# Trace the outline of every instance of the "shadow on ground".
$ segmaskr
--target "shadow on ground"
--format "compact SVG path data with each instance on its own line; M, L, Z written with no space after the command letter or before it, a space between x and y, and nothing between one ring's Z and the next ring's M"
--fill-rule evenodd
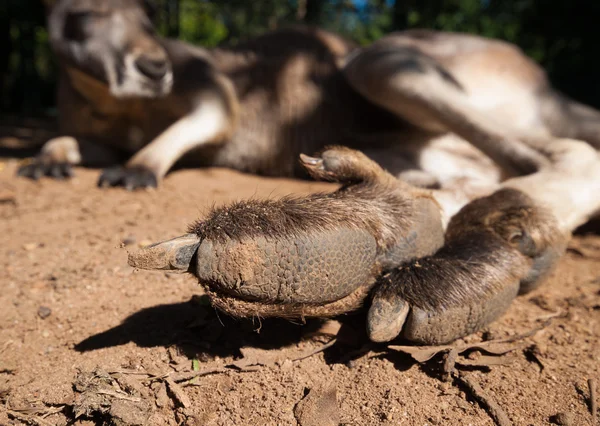
M276 349L308 339L323 325L323 320L307 319L305 324L279 319L234 319L214 310L205 297L193 297L189 302L160 305L143 309L126 318L121 324L103 332L91 336L76 344L75 350L82 352L123 345L132 342L142 347L178 346L183 354L191 358L202 352L221 357L240 354L239 347L250 346L263 349ZM352 338L346 338L326 352L327 363L351 361L354 353L360 356L360 350L368 341L364 328L364 315L348 315L341 319L343 329Z

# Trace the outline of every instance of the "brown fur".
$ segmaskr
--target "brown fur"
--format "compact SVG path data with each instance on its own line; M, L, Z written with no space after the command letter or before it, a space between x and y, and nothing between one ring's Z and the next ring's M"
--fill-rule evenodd
M395 293L412 305L429 311L441 311L456 306L473 306L503 289L505 285L527 279L536 259L543 256L548 250L560 250L566 240L553 216L523 192L513 189L502 189L489 196L477 199L468 204L451 219L446 234L446 244L437 253L393 270L384 275L378 284L377 294L385 297L385 293ZM551 258L553 265L544 265L544 269L551 269L558 258Z
M431 311L441 311L458 306L477 306L479 302L502 289L505 284L519 281L526 273L531 263L515 249L490 233L480 232L462 234L460 239L448 242L435 255L422 258L388 272L378 281L376 293L384 297L387 293L397 294L412 306Z
M600 146L600 113L583 107L556 93L549 85L544 72L513 45L474 36L428 31L411 31L391 34L370 46L361 49L333 34L316 29L296 28L278 30L234 46L205 50L172 40L161 40L152 35L140 1L84 0L60 0L50 10L50 29L52 44L62 64L59 103L61 133L76 139L75 152L65 157L57 143L41 155L37 164L21 173L32 177L51 172L52 164L68 160L67 165L98 163L98 158L113 164L120 157L132 156L124 168L103 173L100 183L135 187L155 185L174 164L221 166L267 175L302 175L295 159L300 152L312 153L329 144L342 144L361 148L392 172L418 184L443 187L449 179L471 173L487 179L501 168L509 174L529 173L547 163L543 156L525 145L544 146L556 136L589 137L589 142ZM170 91L166 79L152 82L143 78L127 61L140 57L160 62L173 72L174 85ZM64 24L74 20L73 27L82 29L83 44L66 38ZM450 177L429 154L443 155L456 169ZM92 24L79 23L70 12L91 12ZM125 27L122 45L110 38ZM436 141L444 135L456 136L443 146ZM482 152L496 161L493 166ZM119 87L114 81L127 83Z
M560 230L556 219L551 212L542 207L530 197L524 193L515 189L506 188L496 191L493 195L475 200L468 204L457 214L451 220L446 233L447 241L455 241L465 234L487 231L509 244L526 256L534 258L549 247L560 245L564 243L565 237Z
M270 238L278 238L292 236L310 231L330 230L342 227L349 227L367 230L375 237L382 253L397 244L399 238L406 234L413 222L411 218L415 213L414 203L417 198L431 199L427 194L420 190L412 188L391 176L361 153L342 147L332 147L322 153L325 169L317 170L309 165L305 166L314 177L345 183L337 192L322 194L312 194L302 198L290 196L277 200L252 200L239 202L213 210L206 219L193 224L189 229L189 233L194 233L203 239L219 241L266 236Z

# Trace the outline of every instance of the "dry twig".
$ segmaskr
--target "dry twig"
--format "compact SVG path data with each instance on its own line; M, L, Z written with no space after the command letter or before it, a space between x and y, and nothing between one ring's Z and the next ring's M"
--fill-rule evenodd
M211 368L199 371L184 371L176 373L170 374L169 377L175 382L181 382L188 381L197 377L200 377L212 374L220 374L228 372L234 370L227 368L222 368L219 367L215 368Z
M597 423L597 408L596 387L596 383L595 379L590 378L588 381L590 404L589 404L592 417L592 425L598 424Z
M498 426L511 426L512 424L508 416L499 404L472 378L468 375L462 374L458 374L454 379L467 388L471 395L479 401Z
M34 423L40 426L52 426L52 424L42 418L38 416L24 414L16 410L7 410L7 414L21 421L28 423Z
M327 349L333 346L334 346L338 339L334 338L328 342L319 347L318 347L303 354L291 360L294 361L299 361L308 358L326 350Z
M141 398L128 396L127 394L122 394L118 392L109 391L109 390L100 389L95 392L98 394L102 394L110 396L114 398L120 399L133 402L140 402Z

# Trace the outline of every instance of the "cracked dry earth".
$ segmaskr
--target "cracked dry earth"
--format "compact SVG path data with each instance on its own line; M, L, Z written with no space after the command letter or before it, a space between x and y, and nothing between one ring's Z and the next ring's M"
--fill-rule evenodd
M549 282L533 293L517 299L506 315L486 330L457 343L462 344L509 337L541 328L530 336L511 343L510 352L497 358L474 349L464 356L453 373L448 367L448 350L420 364L406 352L366 343L363 313L335 321L310 321L305 325L279 321L235 321L214 311L191 276L133 270L127 264L127 252L147 243L183 234L188 224L204 214L212 206L250 197L268 197L335 189L331 184L260 178L222 169L186 170L171 173L158 190L129 193L120 189L101 190L94 187L99 170L76 169L76 177L67 183L44 179L38 182L14 178L18 160L4 158L0 166L0 424L75 425L109 424L124 425L297 425L494 425L593 424L588 379L600 380L600 237L591 233L578 236ZM488 404L497 404L507 417L494 420ZM477 384L484 397L473 392L461 378Z

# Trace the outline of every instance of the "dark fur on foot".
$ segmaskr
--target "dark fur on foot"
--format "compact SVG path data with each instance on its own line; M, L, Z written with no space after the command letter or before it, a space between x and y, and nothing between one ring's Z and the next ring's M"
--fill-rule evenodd
M131 191L133 190L147 188L156 188L158 185L158 181L156 175L150 170L143 167L124 167L119 166L105 169L100 176L98 182L98 187L107 187L122 186Z
M395 293L412 306L429 311L442 312L456 306L475 305L501 290L509 282L517 282L528 270L530 263L522 255L499 240L483 233L475 233L462 236L463 238L446 243L444 247L434 255L422 258L388 272L383 275L378 282L376 293L385 298L387 293Z
M190 226L188 230L202 238L218 241L258 237L279 238L298 236L309 231L327 231L345 227L366 230L374 236L381 252L393 247L410 228L415 212L415 200L420 199L436 203L427 193L415 189L398 180L360 152L343 147L330 147L316 157L302 156L302 163L315 179L335 181L345 185L334 193L319 193L301 197L288 196L278 200L251 200L239 202L213 210L205 220L199 221Z
M56 179L65 179L73 177L74 174L72 165L67 163L51 163L36 159L32 162L19 167L17 172L17 176L26 177L34 180L38 180L42 177L47 176Z
M435 255L426 257L388 272L377 282L368 326L371 336L380 341L391 340L399 333L410 340L428 344L444 343L476 331L503 314L519 291L523 282L527 286L535 285L551 271L564 248L566 237L560 232L555 218L526 195L514 189L502 189L489 196L471 202L452 218L446 233L446 244ZM403 315L407 321L394 321L389 315ZM404 309L407 303L411 310Z
M198 235L200 242L196 274L204 285L212 292L214 304L233 315L244 316L251 312L264 316L282 316L284 311L290 316L326 316L338 314L339 309L326 309L324 305L343 299L361 287L370 288L382 269L394 261L406 261L433 253L444 242L439 209L427 193L400 182L362 154L346 148L332 147L316 157L302 156L302 162L314 177L337 181L344 184L337 192L302 197L286 197L279 200L247 201L216 209L206 219L191 226L189 232ZM231 303L234 298L244 300L246 305ZM354 308L359 305L354 300L352 304L340 305ZM220 295L224 298L222 304L217 300ZM256 303L248 309L248 303Z
M525 293L534 289L542 283L544 278L551 273L560 257L564 254L570 236L562 231L552 212L536 203L531 197L516 189L504 188L487 197L475 200L467 205L451 220L446 235L448 241L458 238L462 234L479 229L486 229L492 232L521 253L532 260L532 265L527 274L520 279L520 293Z

